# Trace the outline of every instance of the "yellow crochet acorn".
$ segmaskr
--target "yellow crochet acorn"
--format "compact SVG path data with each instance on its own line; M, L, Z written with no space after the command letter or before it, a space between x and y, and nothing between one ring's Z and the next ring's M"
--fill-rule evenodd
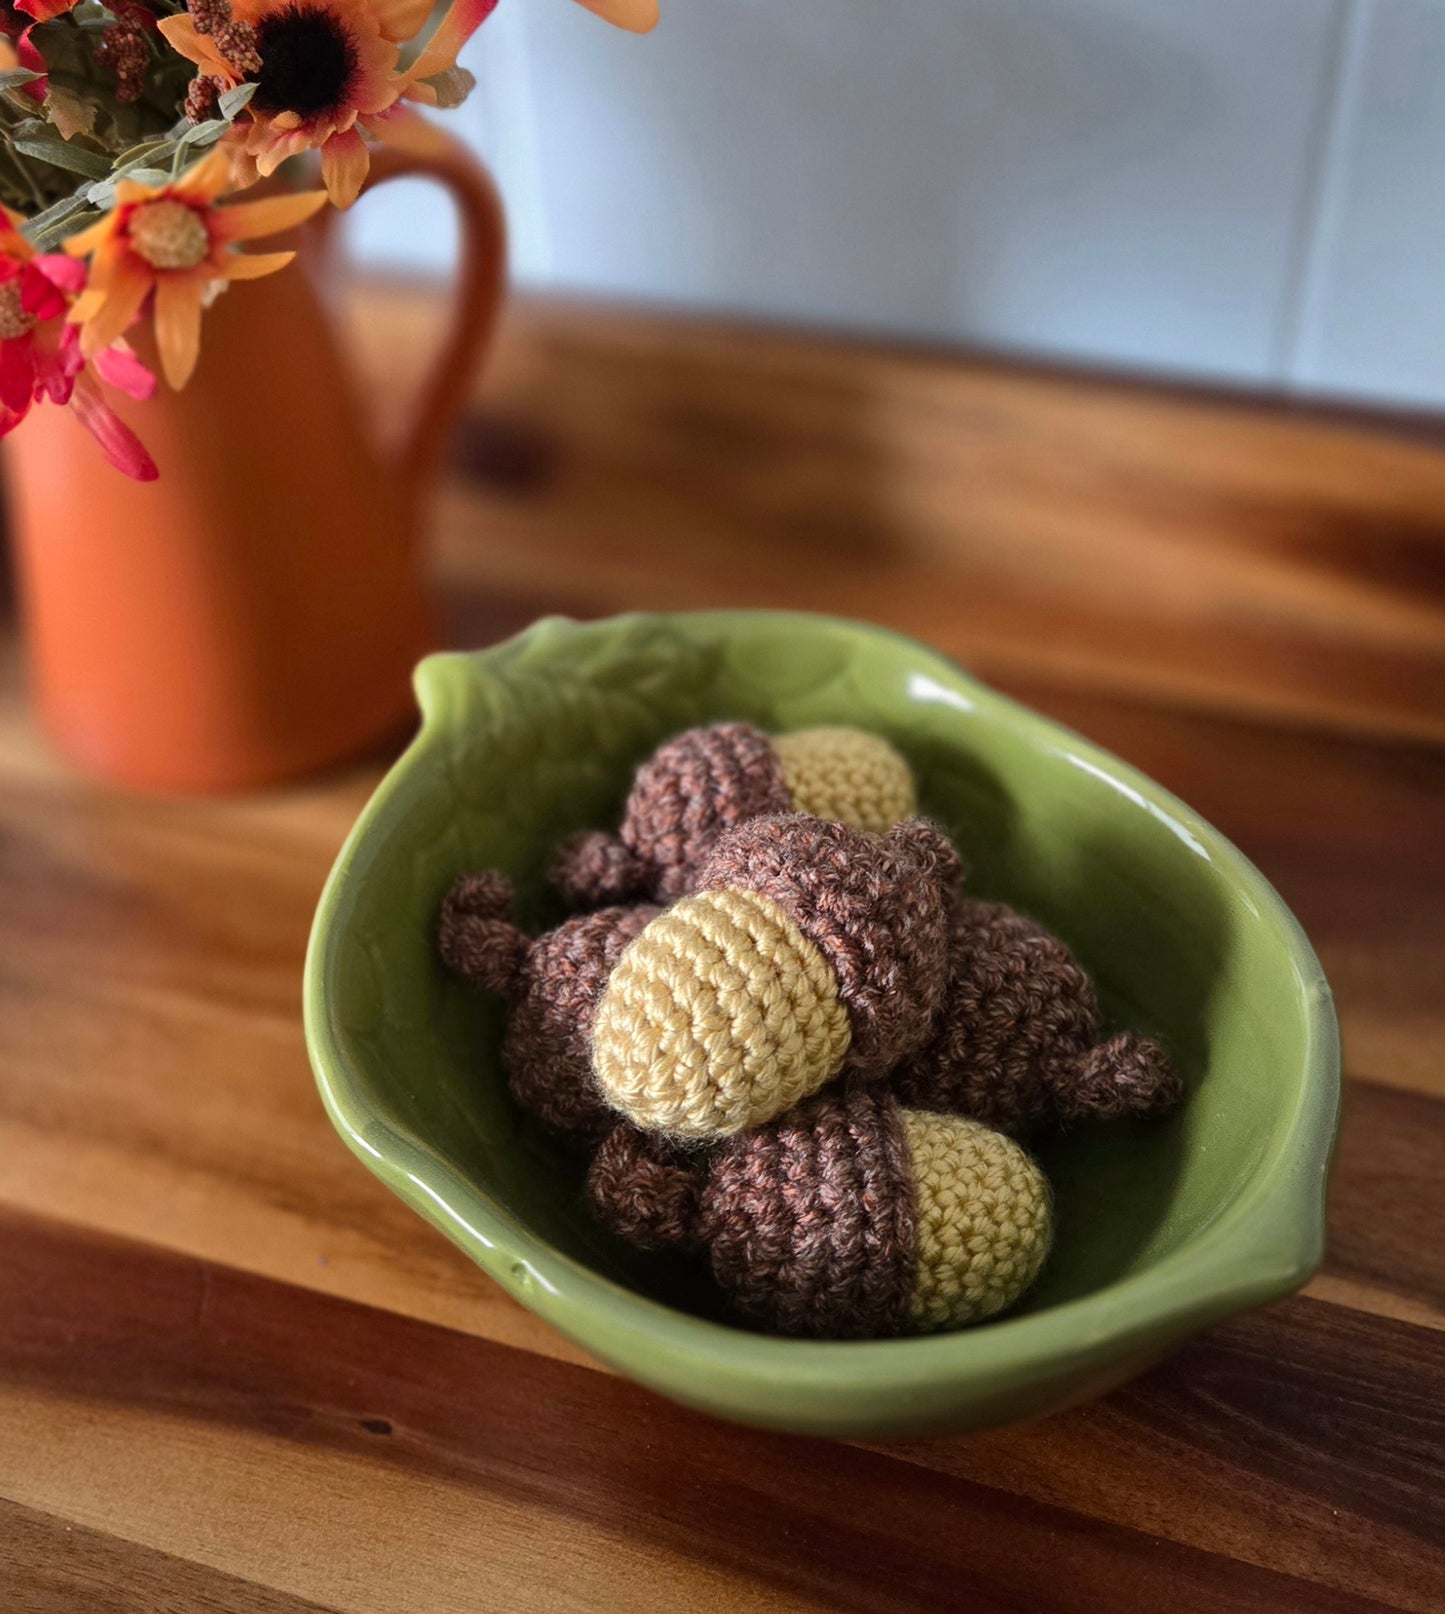
M591 1036L593 1074L605 1103L643 1130L696 1140L731 1135L774 1118L846 1071L880 1077L922 1046L931 1033L946 985L948 927L962 877L956 856L942 832L915 819L880 836L794 814L754 819L721 835L697 876L697 891L650 921L623 950L597 1005Z
M772 748L781 766L793 809L824 820L838 820L854 828L881 833L917 813L916 787L908 765L892 745L875 735L849 727L821 727L773 737Z
M858 1085L831 1089L769 1124L729 1140L706 1158L623 1124L601 1145L589 1173L588 1192L597 1217L616 1234L641 1247L694 1246L705 1251L718 1286L744 1316L774 1332L825 1338L864 1338L956 1328L991 1317L1014 1303L1037 1277L1051 1247L1052 1201L1045 1177L1019 1144L975 1121L903 1109L886 1090Z
M726 1136L775 1117L847 1070L880 1077L922 1046L933 1031L945 982L949 925L961 876L955 853L939 830L917 819L880 836L797 814L757 819L723 834L699 875L699 892L662 911L651 905L615 906L575 917L540 938L528 938L511 921L511 884L495 870L461 875L443 902L437 937L442 960L462 980L502 995L511 1007L502 1052L514 1097L553 1129L587 1142L619 1114L647 1130L700 1139Z
M1052 1236L1051 1197L1047 1182L1031 1157L1009 1137L963 1117L904 1109L901 1114L910 1154L915 1204L917 1250L916 1271L909 1297L909 1323L918 1332L950 1328L984 1319L1012 1304L1036 1278L1050 1247Z
M728 722L691 729L668 741L638 770L617 835L588 830L564 843L553 866L553 885L572 910L642 900L669 903L692 892L700 869L721 832L757 817L797 811L880 834L917 813L916 787L907 762L885 739L854 728L820 727L771 738L751 724Z

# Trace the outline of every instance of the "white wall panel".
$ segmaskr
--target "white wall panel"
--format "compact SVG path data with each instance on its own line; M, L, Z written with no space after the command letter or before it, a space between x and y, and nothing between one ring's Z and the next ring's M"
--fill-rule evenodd
M606 36L592 17L562 0L527 0L525 18L539 174L552 250L549 278L566 285L1216 375L1269 376L1310 192L1311 160L1328 91L1339 5L1318 0L732 0L670 0L659 32L646 41Z
M529 65L521 26L525 7L535 0L513 0L502 5L468 46L461 60L478 77L477 89L461 108L435 115L438 122L474 146L492 168L506 197L513 274L523 278L545 277L549 260L543 204L545 189L536 170L529 99ZM380 270L444 272L456 261L455 219L443 193L427 181L395 181L362 200L348 219L347 232L351 248L363 265Z
M1436 404L1445 390L1445 0L663 0L664 23L646 40L616 33L569 0L505 0L467 54L481 85L457 123L493 163L510 203L517 277L525 283L1205 377ZM451 252L442 206L419 185L362 205L354 233L368 262L438 268Z
M1358 55L1342 85L1337 121L1336 160L1319 225L1317 286L1303 308L1290 376L1302 389L1431 406L1445 405L1445 5L1439 0L1356 0Z

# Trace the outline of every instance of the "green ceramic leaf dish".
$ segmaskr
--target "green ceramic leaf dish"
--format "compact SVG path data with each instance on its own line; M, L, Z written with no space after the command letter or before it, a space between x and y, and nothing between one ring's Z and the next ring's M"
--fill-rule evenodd
M305 975L306 1033L321 1093L338 1131L366 1165L523 1303L597 1356L662 1393L731 1418L782 1428L855 1436L976 1428L1044 1414L1114 1387L1206 1324L1297 1289L1321 1261L1326 1180L1339 1117L1339 1048L1330 992L1307 940L1272 888L1241 854L1179 801L1104 751L986 688L925 647L876 628L802 614L724 613L626 617L584 626L555 618L488 652L430 657L415 675L424 726L368 805L341 853L318 908ZM437 905L458 870L496 865L517 879L523 922L539 928L556 917L541 878L552 846L574 828L613 823L635 764L671 732L726 715L776 730L847 721L885 733L915 764L925 809L953 832L975 873L974 890L1015 902L1057 930L1097 975L1109 1019L1164 1038L1190 1082L1188 1105L1170 1122L1083 1128L1039 1147L1057 1194L1058 1245L1041 1281L1013 1314L957 1334L877 1343L813 1343L770 1338L729 1325L698 1282L674 1262L632 1257L591 1224L580 1191L580 1169L514 1110L498 1063L499 1011L444 977L431 947Z

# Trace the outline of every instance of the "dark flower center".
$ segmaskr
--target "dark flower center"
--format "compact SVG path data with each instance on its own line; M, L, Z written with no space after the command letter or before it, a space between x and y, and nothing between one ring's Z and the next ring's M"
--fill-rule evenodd
M357 65L356 47L350 35L333 15L323 9L295 2L265 17L257 26L257 46L263 66L254 77L258 86L250 106L268 113L291 111L305 118L341 109Z

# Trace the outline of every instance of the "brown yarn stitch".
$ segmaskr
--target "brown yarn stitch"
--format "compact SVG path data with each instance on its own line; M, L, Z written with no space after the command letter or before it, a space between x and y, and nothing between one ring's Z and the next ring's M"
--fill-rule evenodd
M692 892L695 875L719 834L758 815L799 812L881 834L916 813L916 788L907 762L886 740L856 728L817 727L772 738L748 723L728 722L691 729L667 742L638 770L618 835L587 831L564 843L553 866L553 884L569 907L580 908L641 898L668 903Z
M509 998L516 994L532 943L509 921L514 895L511 882L498 871L484 870L459 875L443 901L438 936L442 960L453 973L469 983Z
M815 1096L781 1118L724 1142L710 1156L684 1155L669 1143L622 1125L601 1145L587 1185L596 1215L616 1233L644 1247L695 1246L705 1250L719 1288L745 1317L774 1332L824 1338L867 1338L953 1326L982 1319L1012 1303L1038 1274L1051 1240L1050 1194L1037 1168L1015 1143L971 1120L904 1110L887 1091L854 1082Z
M1039 924L1002 904L969 900L959 903L951 926L947 997L932 1038L900 1067L893 1084L905 1105L966 1115L1011 1134L1023 1135L1060 1120L1165 1113L1182 1099L1183 1085L1162 1047L1131 1032L1100 1043L1100 1020L1094 984L1067 947Z
M501 1058L516 1102L554 1130L580 1142L593 1143L616 1124L593 1079L589 1044L592 1022L604 988L624 949L659 911L651 906L609 908L574 918L533 941L509 922L513 888L502 874L488 871L460 876L443 904L438 943L446 966L469 984L497 992L507 1000L509 1011Z
M644 897L668 903L688 893L697 869L721 831L759 815L787 811L792 803L781 764L766 734L749 724L734 722L693 728L668 741L638 770L617 837L588 831L563 844L553 869L553 885L570 907L586 907Z
M623 1123L601 1145L588 1175L588 1191L595 1213L609 1229L643 1248L686 1245L706 1248L718 1285L744 1315L774 1332L817 1337L870 1337L898 1333L906 1323L917 1258L914 1196L901 1109L890 1095L859 1083L810 1098L778 1120L730 1139L710 1156L687 1152Z
M587 1179L589 1196L599 1217L611 1231L642 1249L657 1249L697 1243L701 1192L709 1163L700 1151L687 1151L658 1134L646 1133L626 1122L617 1123L596 1150Z
M961 900L962 868L955 850L940 830L923 820L914 820L878 837L797 814L758 819L721 836L697 878L698 893L726 889L756 892L777 905L822 952L838 976L838 995L848 1011L851 1033L848 1068L880 1076L926 1039L941 1008L947 979L948 937L954 909Z
M698 1225L717 1282L744 1315L774 1332L829 1338L863 1338L897 1334L906 1326L917 1264L916 1201L901 1110L891 1096L857 1085L849 1091L820 1095L773 1124L742 1135L719 1152L701 1197Z

